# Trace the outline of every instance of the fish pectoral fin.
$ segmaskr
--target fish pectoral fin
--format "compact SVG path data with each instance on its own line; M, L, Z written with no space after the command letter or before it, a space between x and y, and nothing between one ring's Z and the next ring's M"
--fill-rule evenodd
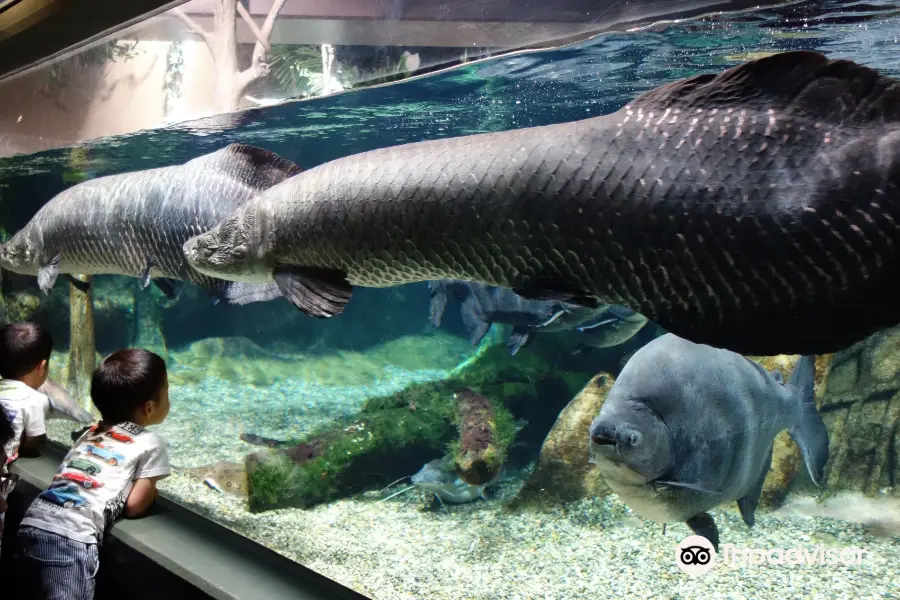
M698 482L694 483L672 481L666 480L657 480L653 483L660 485L671 487L679 487L692 490L698 492L713 495L721 495L722 493L704 485Z
M91 283L87 281L83 281L76 278L70 274L65 274L64 277L68 280L70 284L83 293L88 293L91 288Z
M168 299L175 299L178 295L183 287L183 282L174 279L166 278L153 278L151 281ZM142 284L142 290L146 287Z
M507 343L507 345L511 355L515 355L519 350L527 344L530 339L530 332L527 330L521 330L514 328L509 337Z
M719 552L719 534L714 519L708 513L704 512L694 516L687 520L686 523L695 534L703 537L710 541L716 551Z
M252 303L269 301L282 296L282 291L277 283L266 283L262 284L239 282L230 282L224 289L223 295L228 304L243 305Z
M310 268L291 266L279 266L274 269L274 276L277 285L283 296L296 307L307 315L319 318L328 318L341 314L352 296L352 287L343 271L336 269Z
M39 271L37 277L39 287L45 294L49 294L57 279L60 271L60 264L61 256L57 254L50 262L42 267Z
M564 302L582 307L591 308L597 308L601 304L597 298L586 292L579 290L570 289L567 285L551 281L533 283L525 286L520 286L512 288L514 292L523 298L531 300L550 300Z
M151 272L154 266L156 266L156 259L152 256L148 256L147 263L141 275L140 280L140 289L142 290L146 289L149 285L151 281Z
M755 513L766 477L771 467L774 444L769 451L767 459L764 461L761 474L748 493L737 501L742 518L748 527L753 527L755 520Z

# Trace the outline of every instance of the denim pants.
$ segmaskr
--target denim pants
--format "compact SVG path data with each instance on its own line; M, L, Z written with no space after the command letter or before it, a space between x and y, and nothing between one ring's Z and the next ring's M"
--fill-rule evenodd
M99 565L98 545L72 540L54 533L30 527L22 527L18 533L21 567L20 571L22 582L28 589L28 595L23 597L44 600L92 600L94 596L95 579Z

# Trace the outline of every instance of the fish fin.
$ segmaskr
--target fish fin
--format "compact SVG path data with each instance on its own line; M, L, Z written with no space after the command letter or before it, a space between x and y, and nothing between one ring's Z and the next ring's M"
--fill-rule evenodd
M705 486L700 483L693 483L681 482L666 480L657 480L653 483L670 487L678 487L692 490L701 493L713 495L721 495L722 493Z
M673 82L641 95L626 106L625 110L639 109L661 111L670 108L692 109L737 108L755 108L773 110L785 115L801 115L813 121L849 125L900 122L900 90L893 79L882 75L870 68L847 60L830 60L820 53L808 51L789 51L750 61L716 74L703 74Z
M58 253L51 261L40 269L37 276L39 288L46 294L49 294L57 279L59 274L61 256Z
M712 516L704 512L687 519L686 523L694 533L707 539L713 546L717 553L719 550L719 536L716 524Z
M748 527L753 527L755 522L755 513L766 477L771 467L772 458L774 445L770 449L766 460L764 461L762 471L757 481L747 494L742 498L738 499L737 503L742 517Z
M448 298L446 287L442 282L436 281L429 281L428 287L431 294L430 309L430 319L432 326L436 329L440 326Z
M549 281L540 281L525 286L521 286L512 288L514 292L523 298L531 300L551 300L570 303L577 306L591 308L596 308L600 305L599 300L586 292L572 289L565 285L551 280Z
M507 345L511 355L514 355L530 341L531 336L529 330L519 330L515 327L508 338Z
M461 307L460 314L465 328L468 334L470 343L475 346L485 337L491 326L490 322L485 321L481 310L474 295L466 298Z
M86 281L82 281L76 278L70 274L64 274L65 279L67 279L71 285L83 293L88 293L91 288L91 283Z
M175 299L178 295L183 287L183 282L175 279L167 278L153 278L151 281L168 299Z
M282 296L282 292L277 283L268 283L260 284L240 282L230 282L225 288L223 294L224 298L229 304L242 305L259 302L266 302Z
M342 313L352 294L352 288L343 271L335 269L308 268L289 266L279 266L274 269L275 281L282 294L296 307L307 315L319 318L333 317Z
M814 483L819 486L823 483L825 467L829 456L829 441L828 432L821 417L816 408L814 387L815 383L815 358L811 356L802 356L792 372L787 385L796 396L799 403L799 414L797 424L789 429L789 433L800 449L809 473Z
M218 169L229 177L240 181L252 188L259 190L264 190L297 174L302 171L299 166L271 151L247 144L233 143L219 150L187 162L201 168Z
M140 278L140 289L143 290L147 288L150 284L151 280L151 271L156 265L156 259L152 256L148 256L147 262L143 271Z

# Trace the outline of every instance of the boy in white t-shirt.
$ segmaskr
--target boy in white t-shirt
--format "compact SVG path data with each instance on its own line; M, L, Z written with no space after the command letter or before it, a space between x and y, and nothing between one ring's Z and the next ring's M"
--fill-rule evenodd
M18 533L21 582L31 594L24 596L53 600L91 600L94 594L94 579L99 565L98 548L114 521L121 516L136 517L146 512L157 497L156 482L170 474L165 441L144 427L162 423L169 412L168 384L165 362L157 354L141 349L126 349L115 352L104 359L93 373L90 396L103 419L79 438L64 459L49 489L41 493L26 511Z
M17 459L20 452L27 456L37 455L46 438L44 418L49 409L49 401L46 396L36 390L47 380L53 343L51 336L37 324L26 322L7 324L0 329L0 387L0 409L4 410L13 423L14 438L4 446L7 459L0 467L0 472L6 473L6 465Z

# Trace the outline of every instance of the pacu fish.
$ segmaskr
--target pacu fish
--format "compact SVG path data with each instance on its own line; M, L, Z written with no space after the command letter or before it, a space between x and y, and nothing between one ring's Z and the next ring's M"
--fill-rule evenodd
M638 516L664 523L682 521L717 547L719 539L715 522L707 511L723 503L736 501L746 525L753 527L759 497L771 464L774 438L786 428L800 449L811 478L817 484L822 481L829 448L828 433L816 409L814 394L815 365L813 356L802 356L786 384L778 372L772 372L739 354L694 343L669 333L652 341L637 351L622 370L589 430L590 461L597 465L609 486Z
M170 296L174 295L174 281L188 281L201 287L215 298L238 304L272 299L281 295L273 284L252 285L238 284L208 277L196 271L187 264L181 249L185 240L214 226L233 210L261 191L299 172L296 165L267 150L240 144L232 144L217 151L178 165L107 176L83 182L61 192L40 209L27 225L0 248L0 266L13 272L37 276L40 288L47 294L60 274L118 274L141 278L141 286L146 287L152 280Z
M412 143L348 156L314 167L261 193L210 230L184 243L188 263L209 276L248 282L275 282L295 307L319 318L342 313L354 286L382 287L435 279L458 279L508 287L528 298L561 300L591 306L602 303L625 305L685 339L752 355L832 353L900 320L900 201L900 82L849 60L830 60L817 52L799 51L774 54L713 74L700 74L648 91L614 113L575 122Z

